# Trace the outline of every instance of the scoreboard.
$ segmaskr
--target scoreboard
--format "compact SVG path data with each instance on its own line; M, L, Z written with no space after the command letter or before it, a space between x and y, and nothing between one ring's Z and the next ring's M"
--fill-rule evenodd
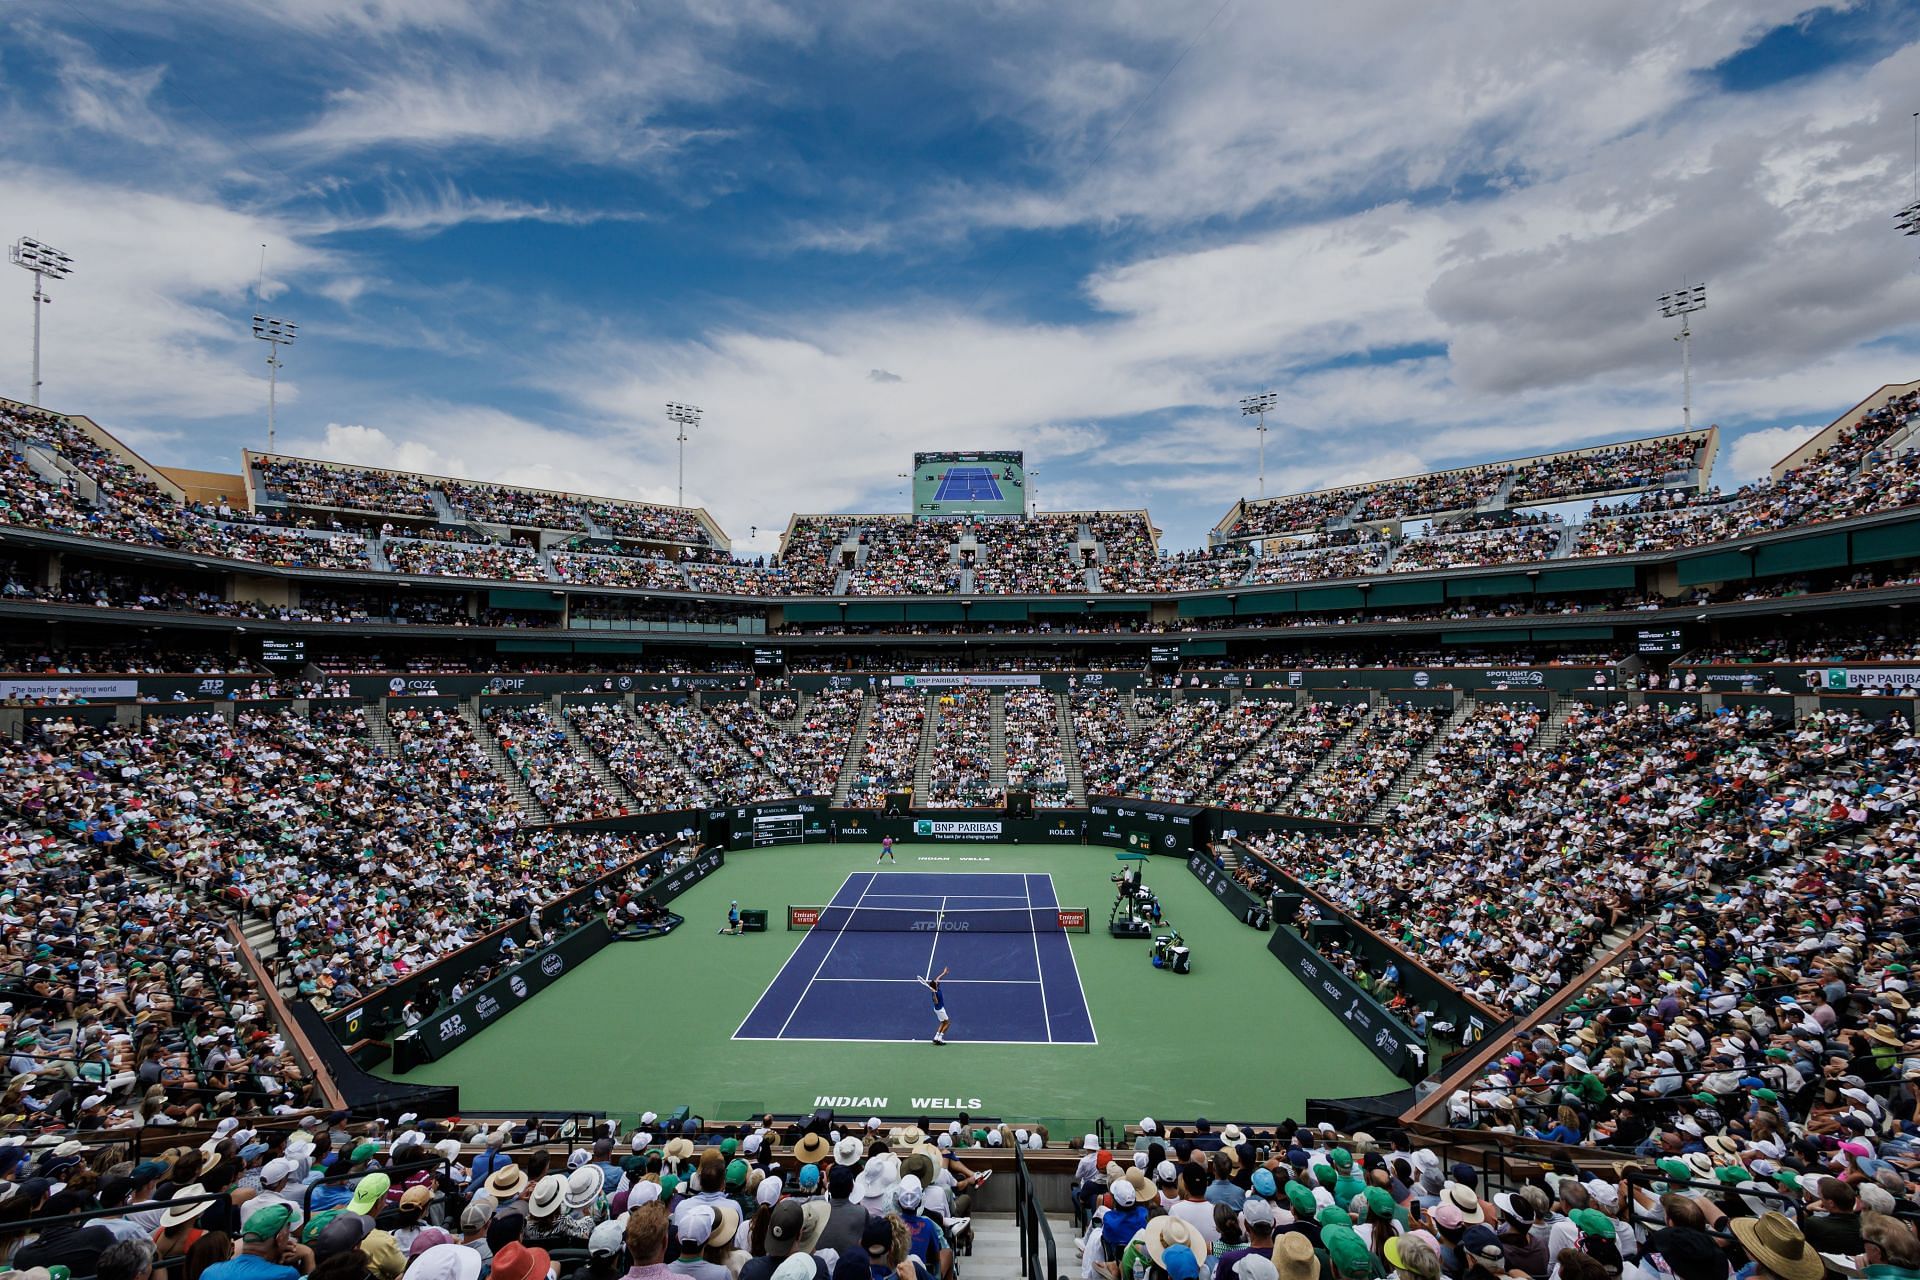
M1023 452L1017 451L916 452L912 477L912 514L915 519L965 515L1024 516L1027 504Z

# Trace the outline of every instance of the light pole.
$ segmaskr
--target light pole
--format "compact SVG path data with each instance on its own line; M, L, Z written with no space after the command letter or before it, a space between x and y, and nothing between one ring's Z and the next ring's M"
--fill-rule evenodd
M297 323L256 314L252 318L252 333L254 337L269 344L268 366L270 374L267 451L272 454L275 449L277 386L277 371L283 364L278 357L278 347L293 344L297 335Z
M51 297L45 293L44 284L48 278L59 280L67 278L72 272L73 259L42 242L22 236L11 247L11 260L15 265L31 272L34 277L33 305L32 402L36 407L42 404L41 347L41 307L51 302Z
M1657 300L1661 313L1665 318L1680 318L1681 328L1675 339L1681 344L1683 369L1683 421L1685 429L1691 430L1691 416L1690 315L1706 307L1706 287L1703 283L1663 295Z
M1909 236L1920 235L1920 110L1913 113L1914 125L1914 150L1913 183L1914 202L1896 214L1896 228L1901 234Z
M1259 434L1259 497L1265 498L1264 461L1265 436L1268 430L1264 423L1264 413L1277 404L1277 393L1264 392L1239 400L1242 416L1254 416L1258 419L1256 429Z
M1041 472L1035 469L1025 471L1026 486L1029 503L1028 517L1038 516L1040 510L1038 500L1038 487L1037 482Z
M676 438L679 449L678 505L684 506L684 467L685 445L688 440L688 428L698 426L703 412L699 407L679 402L667 402L666 409L668 418L677 424L678 430Z

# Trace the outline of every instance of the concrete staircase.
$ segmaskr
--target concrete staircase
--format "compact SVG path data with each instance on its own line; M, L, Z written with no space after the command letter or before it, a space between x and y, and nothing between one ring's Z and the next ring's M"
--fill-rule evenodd
M915 759L913 787L915 803L924 803L924 798L931 793L931 767L940 715L940 709L937 698L931 695L922 695L924 712L922 731Z
M367 534L365 540L368 559L373 570L380 572L392 572L392 567L385 554L383 539L377 534Z
M1003 691L989 690L990 728L990 754L989 759L991 784L1004 795L1007 784L1005 699Z
M476 696L461 700L460 712L468 722L495 772L504 783L510 796L516 801L533 825L551 823L551 814L535 797L515 764L482 716Z
M1066 771L1071 805L1080 806L1086 804L1086 783L1071 708L1071 697L1066 691L1055 692L1057 729Z
M394 758L399 755L397 742L390 725L385 700L382 700L364 714L364 719L370 740L382 756Z
M570 751L585 764L590 772L612 796L633 798L624 783L606 764L604 760L592 747L567 716L555 698L551 713L562 725Z
M1444 746L1450 733L1469 718L1478 706L1472 697L1463 697L1457 707L1430 737L1396 778L1389 790L1365 815L1364 821L1376 823L1383 821L1406 796L1414 783L1423 776L1424 767Z
M1010 1280L1021 1275L1018 1223L1012 1214L1003 1212L983 1213L977 1211L971 1219L974 1242L972 1254L955 1258L955 1269L976 1280ZM1081 1270L1078 1240L1070 1216L1048 1214L1048 1222L1054 1240L1058 1274L1063 1277L1077 1277ZM1012 1179L1012 1173L998 1175ZM1044 1280L1036 1276L1027 1280Z
M833 805L845 806L863 754L877 699L873 694L863 694L859 712L849 736L848 748L840 766L833 794Z
M1312 769L1300 775L1293 786L1282 800L1280 807L1282 811L1288 811L1291 803L1312 781L1322 776L1353 746L1368 723L1372 713L1362 718L1316 760Z
M1546 754L1558 749L1567 739L1566 717L1569 711L1568 699L1555 694L1550 700L1549 707L1530 748L1533 753Z

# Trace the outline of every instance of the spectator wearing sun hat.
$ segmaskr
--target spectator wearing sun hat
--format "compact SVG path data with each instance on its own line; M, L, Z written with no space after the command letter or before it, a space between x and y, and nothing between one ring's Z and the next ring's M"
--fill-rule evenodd
M696 1280L732 1280L732 1276L724 1265L708 1261L703 1255L719 1224L720 1216L716 1205L692 1199L684 1202L674 1223L679 1243L679 1256L667 1266L673 1274L692 1277Z

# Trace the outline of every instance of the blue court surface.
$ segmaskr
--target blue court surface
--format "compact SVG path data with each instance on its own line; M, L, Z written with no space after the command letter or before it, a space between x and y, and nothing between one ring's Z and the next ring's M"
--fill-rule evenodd
M942 477L934 500L954 502L983 501L1001 501L1003 495L993 471L988 467L957 466L949 469Z
M948 968L942 989L951 1023L946 1039L951 1043L1096 1044L1097 1040L1066 933L1046 927L1003 932L989 926L993 921L1025 921L1030 913L1049 923L1059 905L1047 874L861 872L850 875L735 1033L733 1039L930 1042L937 1024L930 994L917 978ZM872 931L876 909L898 910L903 928Z

